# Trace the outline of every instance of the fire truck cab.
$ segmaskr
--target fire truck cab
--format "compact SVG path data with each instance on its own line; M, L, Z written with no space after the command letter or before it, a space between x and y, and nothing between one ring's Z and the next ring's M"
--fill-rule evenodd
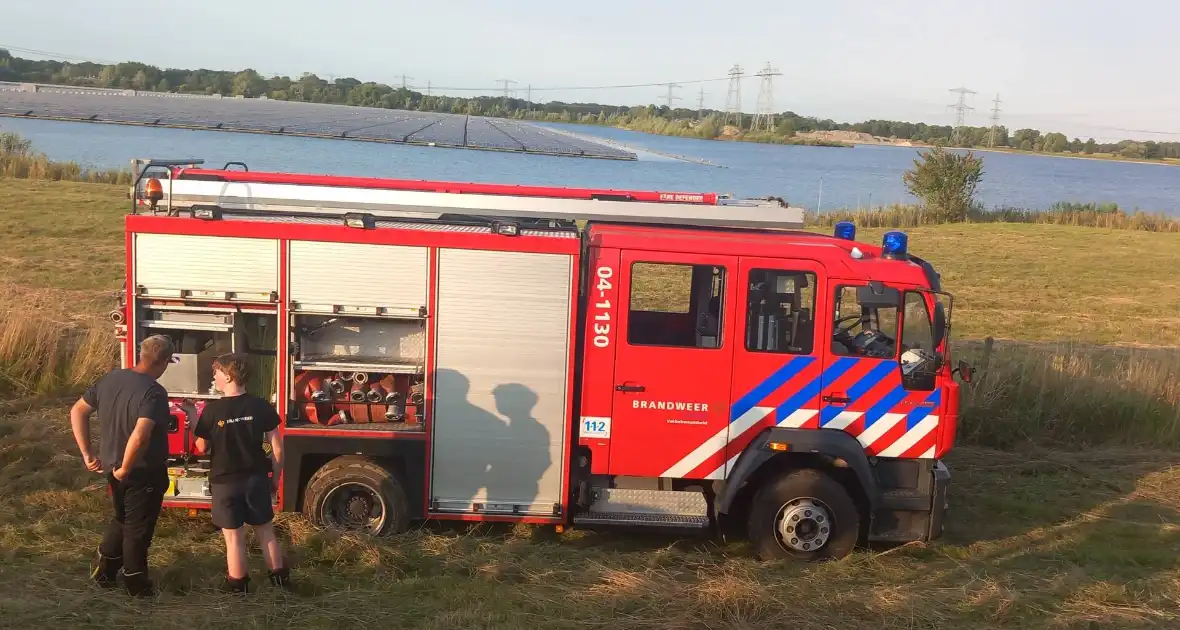
M953 447L958 405L956 374L969 381L969 365L952 369L949 345L951 301L932 265L909 252L907 235L890 231L879 245L856 241L852 224L839 224L832 236L802 231L802 212L777 199L734 200L716 194L530 187L253 172L243 166L206 169L197 161L137 160L132 212L126 217L127 283L113 316L122 343L124 364L134 363L139 340L157 332L171 336L179 352L161 380L173 401L169 508L209 508L208 457L196 449L191 431L206 400L213 399L211 359L229 351L250 358L249 392L271 399L283 420L284 462L276 507L305 514L313 523L383 534L402 532L414 520L516 521L569 527L635 526L745 532L763 558L842 558L859 542L925 540L940 536L950 475L941 458Z

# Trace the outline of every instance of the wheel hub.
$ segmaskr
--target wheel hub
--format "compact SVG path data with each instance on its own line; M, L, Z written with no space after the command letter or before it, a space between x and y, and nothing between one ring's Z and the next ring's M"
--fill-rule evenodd
M372 506L365 496L353 496L348 501L346 505L346 512L350 521L357 523L363 522L367 520Z
M811 499L795 499L780 510L777 529L781 544L796 551L813 552L821 548L829 540L834 524L827 509Z
M333 489L325 499L325 513L328 521L349 529L360 529L379 530L385 520L384 502L372 489L364 485L355 483L347 483Z

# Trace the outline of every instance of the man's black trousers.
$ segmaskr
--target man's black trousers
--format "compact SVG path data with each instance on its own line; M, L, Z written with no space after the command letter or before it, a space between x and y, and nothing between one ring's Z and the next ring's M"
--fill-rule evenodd
M107 528L99 550L102 555L111 559L119 559L125 575L132 576L148 572L148 554L164 496L169 484L166 468L147 469L136 468L122 481L118 481L108 472L108 482L113 500L114 516Z

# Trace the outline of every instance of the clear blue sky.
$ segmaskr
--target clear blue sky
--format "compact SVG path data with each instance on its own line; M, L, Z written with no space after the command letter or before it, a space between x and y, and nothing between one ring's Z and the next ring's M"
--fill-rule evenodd
M751 72L771 61L784 75L775 79L775 109L844 120L883 118L951 124L951 88L963 85L979 92L967 102L977 108L967 122L988 125L992 98L1001 95L1002 122L1012 129L1029 126L1085 137L1180 140L1180 37L1180 3L1175 0L981 0L974 2L924 0L788 2L765 0L742 2L645 0L581 2L438 0L409 2L398 0L201 0L151 4L121 0L8 1L0 21L0 44L105 61L139 60L163 67L254 68L266 74L311 72L396 83L404 72L412 85L495 86L498 78L515 79L521 97L526 86L617 85L722 77L735 62ZM534 99L640 104L658 102L667 89L652 87L578 92L533 92ZM723 108L727 83L684 84L677 104L695 107L702 86L707 107ZM753 112L759 85L751 76L742 83L742 109ZM1166 136L1119 129L1175 132Z

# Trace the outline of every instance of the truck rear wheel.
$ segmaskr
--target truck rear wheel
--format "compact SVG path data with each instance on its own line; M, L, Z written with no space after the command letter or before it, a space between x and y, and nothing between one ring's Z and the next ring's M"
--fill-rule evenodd
M395 471L379 462L360 456L342 456L328 462L313 475L306 487L303 504L304 515L316 525L364 532L375 535L400 533L408 529L408 503L402 483Z
M748 534L760 559L785 559L809 561L838 559L847 556L855 547L860 532L860 515L855 503L841 484L821 471L810 469L799 469L773 478L763 485L754 496L748 523Z

